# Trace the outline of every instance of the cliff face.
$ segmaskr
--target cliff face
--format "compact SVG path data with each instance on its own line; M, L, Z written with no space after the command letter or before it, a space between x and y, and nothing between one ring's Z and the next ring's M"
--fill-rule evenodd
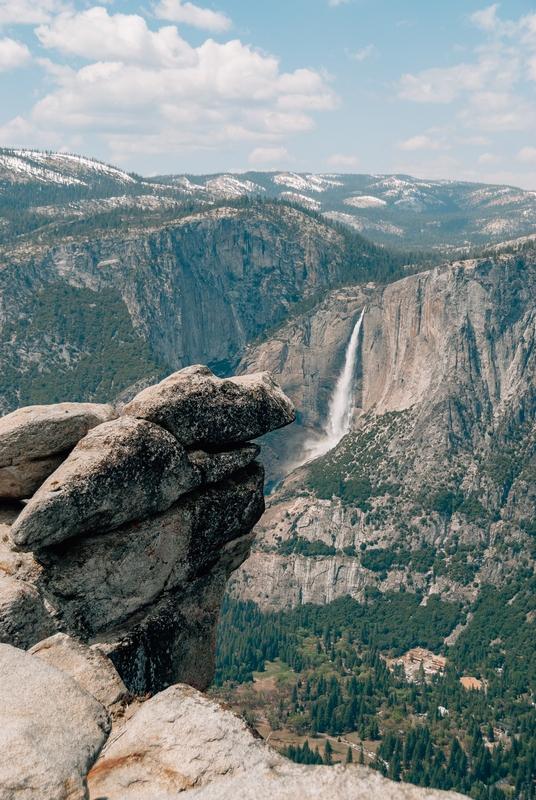
M385 591L400 586L467 600L475 596L484 581L498 583L510 572L534 560L533 527L534 504L535 328L534 301L536 260L531 252L522 258L510 256L461 262L407 278L380 290L370 286L355 294L355 301L334 293L322 308L280 330L277 339L249 352L242 365L247 370L269 364L296 403L298 418L304 427L292 434L298 464L308 456L302 444L308 437L322 435L317 426L327 412L326 396L335 382L352 323L360 309L365 308L354 388L354 419L352 431L327 455L294 471L270 498L253 556L244 566L232 591L270 608L285 608L300 602L324 602L347 593L363 600L366 585ZM324 373L325 393L300 394L296 387L305 376L304 364L312 381ZM310 347L305 332L322 328L322 347ZM346 340L330 343L330 332L342 329L346 318ZM309 542L324 542L324 550L311 550Z
M291 404L267 374L220 381L204 366L187 367L144 391L120 412L112 407L72 403L18 410L0 420L0 465L0 486L4 471L17 470L19 482L4 481L4 498L0 506L0 642L25 649L58 632L78 638L111 658L130 692L142 695L161 690L179 680L205 690L213 678L215 637L219 609L229 575L246 559L254 536L252 529L264 510L262 465L254 460L260 449L243 441L289 423L295 418ZM44 471L35 487L36 460ZM28 498L24 506L16 501L21 497Z
M221 380L205 367L193 365L142 391L123 408L72 403L21 409L0 419L0 472L14 469L20 481L4 480L4 496L0 504L0 694L0 746L9 757L0 760L0 797L27 800L88 800L92 797L140 800L191 790L200 797L289 797L308 797L321 787L321 796L351 797L372 792L396 800L440 797L443 793L400 787L366 768L304 767L292 764L275 751L240 717L191 687L207 688L213 676L215 635L218 613L228 577L246 558L255 535L251 530L263 511L263 466L253 460L260 448L242 441L288 424L295 418L292 405L268 373Z
M65 238L59 246L45 246L36 240L2 254L0 269L0 369L5 390L0 407L4 413L18 407L25 382L31 377L34 396L49 374L63 374L62 382L73 385L72 370L85 370L78 378L80 396L60 396L58 400L93 399L100 384L92 374L97 370L112 370L111 394L97 399L108 399L136 380L196 363L209 363L222 374L230 374L249 341L285 317L292 305L341 277L343 237L332 228L292 208L258 205L251 209L223 208L209 210L151 230L137 230L132 225L126 234L95 230L93 237ZM101 354L99 336L109 336L113 349ZM69 290L56 302L54 292Z

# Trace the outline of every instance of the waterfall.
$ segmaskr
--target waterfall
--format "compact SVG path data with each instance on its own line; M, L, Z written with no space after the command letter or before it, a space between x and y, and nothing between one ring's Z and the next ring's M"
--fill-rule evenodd
M306 462L319 457L335 447L342 438L349 432L354 398L354 378L359 339L364 313L364 308L355 325L346 350L344 367L338 379L329 407L329 412L324 429L326 435L320 441L312 442L306 447L309 452Z

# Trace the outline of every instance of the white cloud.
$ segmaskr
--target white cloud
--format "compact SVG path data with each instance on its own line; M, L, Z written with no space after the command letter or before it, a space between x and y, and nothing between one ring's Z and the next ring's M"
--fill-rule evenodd
M140 62L149 65L172 66L195 59L192 49L179 35L176 26L161 27L157 33L150 31L145 20L141 16L118 14L110 16L104 7L95 7L77 14L66 12L59 14L51 24L38 27L35 32L44 48L60 50L65 53L84 57L91 60L110 61Z
M349 57L353 59L358 61L362 61L371 56L377 55L377 51L373 44L369 44L364 48L360 50L355 53L349 53Z
M15 24L39 24L44 23L50 20L52 15L61 11L67 5L60 0L0 0L0 26Z
M31 62L32 58L31 54L27 46L7 37L0 39L0 72L11 70L20 67L26 66Z
M486 8L473 13L468 16L468 22L483 31L497 37L510 36L515 36L520 24L507 20L505 21L500 19L497 14L500 4L496 3Z
M0 128L0 146L13 147L27 147L32 148L39 147L43 148L60 149L63 143L62 137L54 132L40 130L38 126L19 116L10 121Z
M495 32L501 24L499 19L497 16L497 10L500 4L496 3L482 10L475 12L469 16L469 21L474 25L482 30L489 32Z
M327 158L325 163L329 166L336 167L350 167L355 166L359 163L359 159L355 156L347 156L340 154L335 154Z
M461 64L456 66L447 68L433 68L422 72L417 75L409 74L404 74L401 79L402 89L398 95L400 99L408 100L419 103L450 103L464 91L469 90L475 91L484 88L487 74L490 68L487 64L477 66L470 64Z
M536 46L536 14L530 14L515 22L502 20L497 16L498 3L468 16L468 20L488 36L488 43L475 48L476 60L472 63L461 63L447 68L432 68L416 74L406 74L402 76L399 98L421 103L449 103L466 93L475 107L479 105L489 111L499 107L506 108L511 102L513 89L526 73L531 73L531 52ZM534 44L530 43L534 31ZM514 40L505 43L504 39Z
M521 149L517 155L517 160L528 163L536 163L536 147L528 146Z
M341 4L350 2L352 0L329 0L329 5L333 7L341 5Z
M277 164L291 162L296 160L290 155L285 147L280 147L278 148L257 148L252 151L248 159L251 165L256 165Z
M339 99L320 73L312 69L299 69L290 74L280 72L277 58L234 40L221 44L209 38L196 49L181 37L175 25L164 26L155 31L150 30L144 18L134 14L112 14L102 7L94 7L82 12L62 11L52 22L38 26L36 33L43 47L87 59L90 63L78 69L45 58L38 61L57 88L35 104L29 120L43 132L63 131L70 143L73 135L95 134L107 141L117 159L131 153L183 153L188 150L211 149L240 141L255 141L260 145L280 142L285 136L313 129L315 124L310 112L329 111L339 106Z
M226 14L197 6L189 2L182 2L182 0L163 0L153 7L156 17L163 19L186 24L199 28L219 32L227 30L232 26L232 22Z
M497 165L504 162L504 158L490 153L482 153L478 158L478 165Z
M421 104L432 103L450 104L457 100L458 108L455 119L465 127L479 130L483 132L532 130L536 125L536 103L532 96L526 92L523 81L527 79L536 82L536 13L530 13L516 20L504 20L499 17L499 4L495 3L468 16L467 21L486 36L487 41L474 49L474 60L443 68L431 68L416 74L406 74L401 77L398 98ZM402 144L402 149L417 149L419 136ZM427 144L422 139L423 149ZM456 141L463 142L459 136Z
M445 142L441 140L432 138L425 134L418 135L397 144L397 149L408 151L427 150L433 150L448 149L449 145Z
M459 143L477 146L484 146L492 144L492 140L486 136L473 136L471 137L464 137L458 138Z

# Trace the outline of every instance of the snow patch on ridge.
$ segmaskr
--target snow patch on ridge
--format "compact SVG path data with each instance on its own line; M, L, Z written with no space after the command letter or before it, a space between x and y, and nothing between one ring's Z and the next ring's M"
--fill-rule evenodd
M217 197L237 197L247 195L258 194L266 191L262 186L247 180L241 181L231 175L226 174L207 181L204 187Z
M281 193L281 198L288 201L298 203L304 206L313 210L319 210L321 207L321 202L305 195L293 192L286 191Z
M301 175L289 172L277 174L273 179L274 183L281 185L282 184L294 189L304 191L309 191L322 192L331 187L344 185L342 182L329 179L316 175L311 174Z
M385 200L369 195L365 195L361 196L356 196L347 198L343 201L347 205L362 209L367 208L374 208L383 207L388 204Z

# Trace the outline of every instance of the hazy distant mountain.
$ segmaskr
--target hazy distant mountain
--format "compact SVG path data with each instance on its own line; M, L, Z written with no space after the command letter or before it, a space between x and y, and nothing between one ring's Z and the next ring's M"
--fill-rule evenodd
M244 197L271 197L297 204L352 228L378 243L404 249L423 249L447 254L456 251L468 251L531 235L536 229L536 193L512 187L443 180L427 181L401 175L300 174L289 172L250 172L238 175L222 174L204 176L172 175L143 178L93 160L68 154L2 149L0 153L0 241L36 231L46 236L56 220L76 220L121 213L145 217L165 213L171 218L179 206L219 203L223 200Z

